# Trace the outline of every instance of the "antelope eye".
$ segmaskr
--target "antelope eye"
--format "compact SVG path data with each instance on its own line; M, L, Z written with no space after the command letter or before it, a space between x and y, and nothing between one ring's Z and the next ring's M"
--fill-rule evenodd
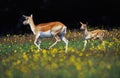
M28 18L29 17L24 18L27 20Z

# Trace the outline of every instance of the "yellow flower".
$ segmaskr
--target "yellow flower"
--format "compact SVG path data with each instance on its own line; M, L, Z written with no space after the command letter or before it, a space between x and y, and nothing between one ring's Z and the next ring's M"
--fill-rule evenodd
M26 62L27 60L28 62L28 57L25 51L22 55L22 56Z
M12 71L8 70L6 70L5 73L8 77L9 78L13 78Z
M36 60L36 63L39 59L40 55L39 53L35 53L33 56L35 57L33 58L35 62Z
M88 60L89 67L90 66L94 65L93 64L92 60Z
M14 67L16 65L18 65L22 62L19 60L15 61L17 62L13 62Z
M12 36L15 38L18 36L16 35Z
M4 58L2 61L2 64L6 65L6 60Z
M9 48L11 48L10 44L8 47Z
M58 51L58 49L56 48L54 48L50 50L50 54L51 53L54 58L55 56Z
M99 64L100 68L104 68L105 66L105 64L102 60Z
M83 53L81 52L80 51L79 56L83 56Z
M76 62L75 63L76 68L79 72L81 69L81 64L80 64Z
M43 54L46 54L47 51L44 49L42 51Z
M112 42L111 43L110 42L108 46L110 49L110 46L111 48L114 43Z
M16 51L18 50L14 50L14 53L18 52Z
M86 56L88 57L89 55L87 52Z
M54 69L58 67L58 66L54 61L51 65L52 68Z
M120 61L116 61L116 64L119 68L120 66Z
M30 70L28 67L24 66L23 65L20 69L23 73L27 73L31 71Z
M72 62L75 62L75 56L73 54L70 58L71 63Z
M22 47L19 47L20 50L22 50Z
M16 63L19 64L22 62L19 60L18 59Z
M10 34L5 35L8 37L10 37Z
M61 63L62 62L65 60L62 58L59 59Z
M111 65L109 64L106 65L107 69L111 69Z
M57 52L57 49L55 47L52 52L54 54L58 53Z
M93 67L90 69L91 73L96 73L97 72L95 68Z
M32 42L31 38L29 41L30 42Z

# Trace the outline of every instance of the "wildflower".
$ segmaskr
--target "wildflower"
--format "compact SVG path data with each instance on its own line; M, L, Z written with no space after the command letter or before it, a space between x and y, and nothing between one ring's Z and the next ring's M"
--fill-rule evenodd
M32 42L31 38L29 41L30 42Z
M43 54L46 54L47 51L44 49L42 51Z
M20 50L22 50L22 47L19 47Z
M55 57L55 55L58 51L57 48L53 48L55 49L51 49L51 51L50 51L53 57Z
M38 49L37 50L33 50L33 52L38 53L41 51Z
M111 65L109 64L106 65L107 69L111 69Z
M10 34L5 35L8 37L10 37Z
M6 41L6 38L4 38L4 41Z
M96 73L97 70L93 67L92 67L90 71L92 72L90 73Z
M75 62L75 56L73 54L70 58L71 63L72 62Z
M16 60L18 61L13 62L13 66L18 65L22 62L20 60Z
M105 64L102 60L99 64L100 68L104 68L105 66Z
M33 58L36 63L39 59L40 55L39 53L35 53L33 56L35 57Z
M8 77L9 78L13 78L12 71L8 70L6 70L5 73Z
M91 44L93 49L95 48L94 45L94 43Z
M20 70L24 73L26 73L30 72L29 68L25 66L22 66Z
M120 66L120 61L117 61L116 64L119 68Z
M81 52L80 51L79 56L83 56L83 53Z
M54 70L55 69L59 66L54 62L51 64L51 66Z
M88 57L89 55L87 52L86 56Z
M61 61L59 62L63 62L64 59L62 58L58 59Z
M88 60L89 67L90 66L94 65L93 64L92 60Z
M115 44L112 42L108 44L108 46L109 48L113 46L111 45Z
M2 61L2 64L6 65L6 60L4 58Z
M22 55L22 56L26 62L27 60L28 62L28 55L27 57L26 53L25 51Z
M80 64L76 62L75 61L75 66L78 71L81 70L81 64Z
M12 36L15 38L18 36L16 35Z
M11 48L10 44L8 47L9 48Z
M16 51L18 50L14 50L14 53L18 52Z
M58 53L57 52L57 49L55 47L52 52L54 54Z

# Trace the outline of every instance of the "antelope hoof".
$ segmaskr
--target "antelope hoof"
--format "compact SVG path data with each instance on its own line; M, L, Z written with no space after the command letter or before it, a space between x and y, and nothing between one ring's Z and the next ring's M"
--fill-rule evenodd
M47 48L50 50L51 48L52 47Z
M37 49L40 51L43 49L39 48Z

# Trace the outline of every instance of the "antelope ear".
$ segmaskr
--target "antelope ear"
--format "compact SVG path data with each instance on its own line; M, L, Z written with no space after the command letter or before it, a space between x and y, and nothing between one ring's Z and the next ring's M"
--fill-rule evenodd
M84 24L81 22L80 20L80 24Z
M31 17L33 17L33 14L31 14Z
M25 17L27 16L23 15L21 16Z

